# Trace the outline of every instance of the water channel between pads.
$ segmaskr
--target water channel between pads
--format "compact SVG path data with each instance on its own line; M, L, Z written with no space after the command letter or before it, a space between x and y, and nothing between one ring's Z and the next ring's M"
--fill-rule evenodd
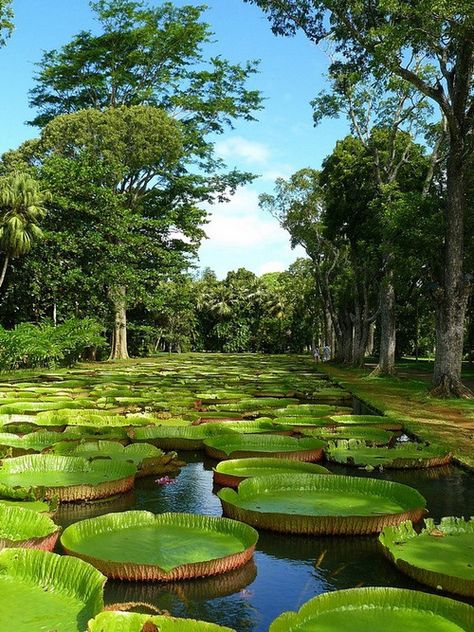
M298 609L305 601L323 592L360 586L384 586L410 588L430 592L428 588L412 581L396 569L382 554L376 537L314 537L281 535L261 530L254 562L236 571L219 576L170 584L138 583L107 581L105 593L106 602L149 602L178 616L200 619L232 627L241 632L266 632L271 621L284 611ZM180 457L187 463L173 484L158 485L153 477L139 480L134 491L114 499L90 504L62 505L55 520L64 527L78 520L115 511L143 509L157 513L172 511L222 516L220 501L213 491L212 468L217 462L206 457L202 451L180 453ZM332 465L328 466L335 473L383 478L411 485L425 496L431 517L437 520L444 515L474 516L474 476L454 466L425 470L372 472Z

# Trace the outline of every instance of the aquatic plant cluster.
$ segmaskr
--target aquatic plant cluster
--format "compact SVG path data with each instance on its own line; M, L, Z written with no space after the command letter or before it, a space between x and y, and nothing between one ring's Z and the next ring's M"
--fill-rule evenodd
M0 383L0 584L4 606L0 609L0 628L20 630L54 630L58 632L232 631L216 623L174 617L163 611L146 614L138 604L104 607L104 586L107 579L128 582L179 582L195 578L222 576L250 565L261 529L288 534L316 536L379 535L380 551L404 573L432 589L474 598L474 519L446 517L438 524L427 518L426 500L415 488L389 480L331 473L331 462L365 470L437 468L450 462L451 455L437 445L400 440L404 420L352 413L352 396L330 382L303 358L292 357L226 356L196 356L100 365L7 379ZM474 608L453 598L406 589L360 587L316 596L295 612L282 613L270 626L271 632L342 630L350 612L351 630L411 630L456 631L474 629ZM222 517L177 512L155 513L138 509L75 519L62 531L54 521L59 504L95 502L130 492L138 478L152 477L157 495L178 476L183 464L178 453L198 449L214 460L214 485L222 507Z

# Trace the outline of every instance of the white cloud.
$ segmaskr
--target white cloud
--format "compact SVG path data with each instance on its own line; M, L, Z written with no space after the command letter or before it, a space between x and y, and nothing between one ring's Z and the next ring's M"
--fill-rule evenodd
M225 215L236 215L263 214L258 205L258 199L259 195L257 191L252 188L243 186L239 188L231 197L229 194L229 201L224 203L208 204L204 205L207 211L212 214Z
M276 164L269 169L265 170L262 174L261 178L266 181L270 181L273 182L279 178L287 179L293 174L295 170L293 166L289 164Z
M240 136L233 136L221 141L217 142L215 146L216 151L222 158L229 159L241 159L249 163L265 164L270 159L271 153L269 148L265 144L248 140Z
M283 272L286 268L285 264L281 261L268 261L259 266L258 274L259 276L267 273L276 272Z

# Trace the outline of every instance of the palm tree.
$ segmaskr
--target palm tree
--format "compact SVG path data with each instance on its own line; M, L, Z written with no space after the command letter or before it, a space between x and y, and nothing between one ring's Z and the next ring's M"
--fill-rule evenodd
M45 214L44 204L50 199L50 194L41 190L39 183L33 178L27 174L21 173L13 173L0 178L0 251L4 253L4 260L2 269L0 273L0 288L3 284L8 264L11 258L20 257L29 252L35 240L41 238L43 233L38 223Z

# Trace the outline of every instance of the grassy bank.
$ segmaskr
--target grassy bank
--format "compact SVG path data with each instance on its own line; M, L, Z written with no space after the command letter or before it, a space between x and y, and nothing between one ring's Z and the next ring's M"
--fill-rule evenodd
M428 391L430 380L429 363L405 361L399 364L397 377L370 377L371 366L361 369L348 368L330 364L320 365L321 370L325 372L334 380L346 388L363 401L390 417L402 418L408 431L417 435L421 438L444 445L452 451L457 462L463 466L474 470L474 400L441 400L430 397ZM466 372L467 383L472 379L472 369Z

